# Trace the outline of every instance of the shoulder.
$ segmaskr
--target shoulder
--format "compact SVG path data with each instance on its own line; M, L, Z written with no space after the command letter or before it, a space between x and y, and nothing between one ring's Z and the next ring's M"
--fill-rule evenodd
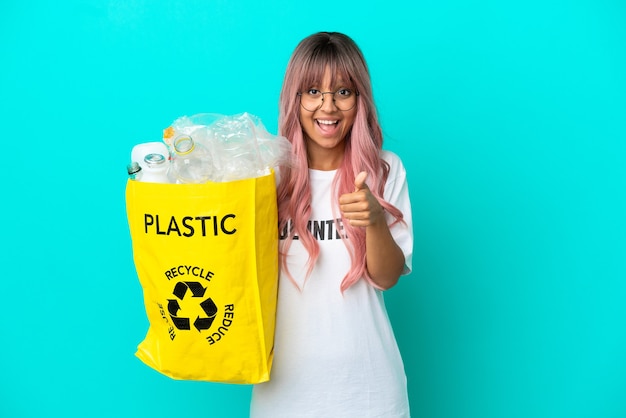
M387 150L382 150L380 155L383 160L389 164L389 179L394 179L398 177L406 177L406 171L401 159L398 155L391 151Z
M392 151L382 150L380 154L381 158L389 165L389 171L384 188L384 199L395 205L397 204L397 200L406 194L408 194L407 173L402 161L400 157Z

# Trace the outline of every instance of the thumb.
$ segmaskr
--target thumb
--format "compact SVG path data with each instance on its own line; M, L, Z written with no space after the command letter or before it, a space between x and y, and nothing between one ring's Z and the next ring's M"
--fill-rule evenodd
M366 183L365 182L368 176L368 172L362 171L356 176L355 181L355 192L362 189L367 189L368 187Z

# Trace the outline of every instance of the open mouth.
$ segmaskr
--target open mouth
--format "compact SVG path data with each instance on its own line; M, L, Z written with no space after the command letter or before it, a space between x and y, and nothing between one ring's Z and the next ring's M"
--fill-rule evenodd
M333 135L337 132L339 124L339 120L327 120L317 119L316 121L319 131L324 135Z

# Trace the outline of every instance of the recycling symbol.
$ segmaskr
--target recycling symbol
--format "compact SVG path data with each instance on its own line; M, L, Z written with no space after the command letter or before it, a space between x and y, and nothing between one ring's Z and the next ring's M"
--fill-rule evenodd
M179 311L183 311L179 303L183 301L189 290L191 293L191 298L203 298L207 289L198 282L178 282L175 286L173 293L176 299L168 299L168 310L171 319L176 328L180 330L190 330L190 317L178 316ZM206 330L210 328L216 316L218 310L211 298L208 298L198 304L201 310L193 324L198 331ZM191 312L191 309L188 309L189 303L182 305ZM200 314L204 315L201 318Z

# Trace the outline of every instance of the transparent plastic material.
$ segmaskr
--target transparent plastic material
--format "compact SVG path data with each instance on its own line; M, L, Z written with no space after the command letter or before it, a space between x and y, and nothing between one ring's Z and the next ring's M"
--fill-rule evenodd
M203 183L211 179L213 168L212 158L210 153L203 144L196 141L189 135L180 135L171 143L171 168L173 174L180 183Z
M209 113L203 113L190 116L184 116L177 119L164 132L163 138L170 150L173 170L180 182L187 183L196 183L209 181L222 182L268 175L272 169L282 165L292 165L292 156L291 145L286 138L269 134L258 117L245 113L231 116Z
M184 116L177 119L163 132L163 142L149 142L138 144L132 149L128 175L137 180L164 183L190 183L221 182L260 177L268 174L274 169L277 182L279 177L278 167L283 166L293 167L293 157L291 144L285 137L273 135L268 132L258 117L245 113L230 116L212 113L203 113L190 116Z

